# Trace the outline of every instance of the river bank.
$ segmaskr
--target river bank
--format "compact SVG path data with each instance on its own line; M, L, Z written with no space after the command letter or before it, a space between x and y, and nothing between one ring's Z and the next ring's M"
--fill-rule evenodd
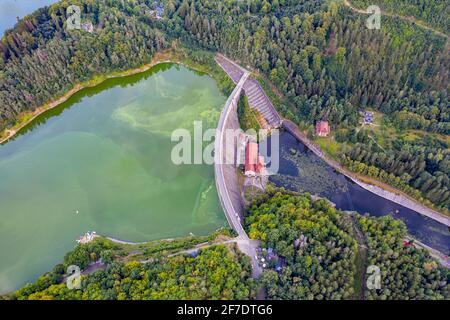
M121 72L115 72L107 75L97 76L86 82L77 84L65 94L62 96L37 108L31 112L24 112L17 117L24 120L19 120L19 123L10 128L5 129L1 135L0 144L4 144L18 133L40 115L52 109L65 102L76 93L86 88L94 87L109 79L124 77L141 73L146 71L160 63L169 62L173 62L171 61L161 59L160 55L165 53L158 54L157 52L150 63L144 65L138 68Z
M415 211L421 214L429 217L447 226L450 226L450 218L444 216L438 212L426 207L403 195L394 193L372 184L365 183L358 179L350 176L347 176L353 181L365 189L377 195Z
M85 245L95 241L108 241L116 245L114 249L119 256L121 261L128 261L132 260L144 263L148 262L154 254L163 253L168 257L170 257L185 253L187 254L215 245L236 243L240 242L240 238L231 233L229 229L225 228L220 228L215 231L205 236L196 236L194 235L171 238L158 239L140 242L127 241L104 235L96 235L86 242L81 244Z
M0 264L0 291L12 289L38 276L74 245L74 239L87 230L95 230L99 233L132 242L141 242L153 239L164 239L192 234L205 235L227 224L214 189L204 194L214 183L214 171L208 166L178 166L169 161L173 145L170 140L171 133L178 128L192 128L193 121L200 119L210 120L204 124L214 129L213 122L225 100L215 81L205 73L186 68L184 64L163 63L141 74L109 80L94 88L87 88L75 94L64 103L39 117L8 142L0 147L0 180L3 226L0 236L4 245L0 249L4 257ZM26 201L16 201L21 195L28 194Z
M315 154L336 170L347 177L366 190L379 196L408 208L443 224L450 227L450 218L441 213L429 208L418 202L399 190L378 181L375 183L370 178L364 179L367 181L362 181L360 175L353 173L335 161L331 159L322 151L320 147L309 140L306 136L292 121L285 119L283 121L283 126L297 139L305 145Z
M432 257L439 261L441 265L445 267L450 268L450 257L431 247L421 242L414 238L408 237L404 240L408 241L412 241L412 243L416 248L420 248L428 251Z

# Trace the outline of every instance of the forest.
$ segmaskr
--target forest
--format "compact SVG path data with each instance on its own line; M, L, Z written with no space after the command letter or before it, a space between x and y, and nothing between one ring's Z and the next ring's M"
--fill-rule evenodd
M354 262L357 243L350 235L351 221L328 205L325 200L314 202L307 196L296 196L290 193L276 190L272 190L254 201L248 210L245 221L250 238L262 240L262 248L273 250L277 255L265 257L271 265L278 265L281 269L275 271L275 268L264 271L261 278L269 299L331 300L350 299L353 294L353 279L356 273Z
M314 200L307 194L300 195L283 189L269 188L268 192L255 199L247 211L246 220L246 228L251 238L261 240L269 266L263 273L260 281L265 288L268 299L361 299L356 290L364 291L364 298L371 300L450 299L450 270L443 267L424 250L405 244L406 230L404 223L387 216L376 218L336 210L325 199ZM369 289L366 284L357 282L358 273L365 272L369 265L379 266L381 273L381 289ZM361 265L357 263L358 247L362 245L369 247L366 261ZM359 228L364 236L363 243L359 243L353 231L354 227Z
M441 300L450 298L450 270L442 266L423 249L417 248L404 240L408 237L404 223L389 216L375 218L354 213L338 211L325 199L312 199L309 194L301 194L270 186L267 191L255 197L246 210L245 227L250 237L261 241L261 253L266 265L259 279L251 279L251 261L235 247L216 244L189 254L171 255L208 239L233 235L227 230L214 233L207 237L184 238L169 242L160 240L148 243L142 247L145 256L130 256L137 248L117 244L100 237L87 244L79 245L65 256L63 262L36 280L13 293L0 298L7 299L57 300L72 299L83 300L87 299L108 300L139 299L145 300L162 299L254 299L262 287L267 299L339 300L344 299L392 300L425 299ZM369 289L364 281L367 267L372 265L377 266L381 273L380 289ZM79 266L82 272L80 289L69 289L66 284L66 272L71 265ZM104 267L87 272L97 261L102 261ZM361 247L367 250L367 255L361 256ZM356 230L360 230L363 239L358 237Z
M389 149L384 148L370 140L364 133L355 138L357 142L342 158L342 163L353 171L376 178L404 191L413 197L429 204L436 204L442 208L444 212L449 210L450 182L450 152L448 144L430 136L420 137L412 141L404 139L396 139Z
M121 1L62 1L52 6L43 8L21 20L14 29L6 31L0 47L0 124L7 125L13 123L22 111L33 109L63 94L76 84L106 73L134 68L150 61L155 52L168 47L169 43L163 33L153 25L150 15L145 15L145 8L135 7L130 3L122 5ZM67 6L77 4L82 8L82 23L91 22L95 27L95 31L91 33L84 30L70 30L66 27L67 21Z
M350 0L351 4L358 8L364 9L371 5L376 5L380 6L381 10L385 12L392 13L404 16L411 16L423 22L427 25L437 29L448 34L450 27L450 23L449 19L450 13L450 6L446 0L383 0Z
M215 299L249 299L253 293L253 283L251 277L251 268L248 258L236 250L222 245L213 246L199 251L197 255L179 255L171 257L162 256L149 260L145 263L134 261L123 262L113 254L114 250L109 242L101 240L96 240L91 243L77 246L74 250L66 255L63 263L56 266L53 270L38 278L35 283L27 285L6 298L22 300L175 300ZM69 265L76 265L83 269L100 258L108 267L100 269L88 274L83 274L81 280L81 289L73 290L67 287L64 275Z
M3 36L0 45L0 130L16 123L23 112L32 110L64 94L76 84L107 73L135 68L149 62L156 52L169 48L175 39L194 51L219 51L243 64L252 66L273 83L287 99L276 108L283 115L301 125L311 126L321 119L329 121L333 130L344 130L337 139L349 145L341 160L353 170L379 178L419 198L423 198L442 208L450 208L450 153L447 141L434 137L450 135L449 88L449 53L447 40L401 19L383 19L381 30L370 30L365 27L365 19L336 1L304 0L164 0L164 19L156 19L149 13L159 2L147 0L65 0L48 7L42 8L21 20ZM367 263L379 264L383 270L382 290L365 292L367 299L449 299L449 274L423 250L404 246L403 239L406 234L404 225L389 218L354 218L333 208L324 200L314 201L307 195L299 195L280 190L271 190L254 202L247 212L246 227L251 237L261 240L271 262L261 278L270 299L349 299L355 296L354 279L359 271L355 262L358 245L351 230L357 226L364 234L369 254ZM182 255L148 263L122 262L111 259L110 247L95 242L92 246L78 247L66 257L64 263L13 295L14 299L246 299L253 295L249 263L237 252L218 246L203 250L195 257ZM374 143L363 129L358 131L359 111L370 108L385 115L385 121L399 132L406 130L419 130L427 134L414 139L394 139L384 146ZM440 1L399 1L378 1L388 9L414 16L443 31L449 31L448 5L443 11ZM67 266L76 262L83 268L99 258L108 262L108 268L84 275L81 290L68 290L62 280ZM67 29L67 7L73 4L81 6L83 23L92 23L93 31ZM366 0L352 1L352 4L364 7ZM207 58L200 52L195 58L200 62Z
M366 287L366 295L367 299L396 300L417 300L430 299L435 300L444 299L448 300L450 297L450 273L448 268L441 267L438 262L431 258L425 250L417 249L413 246L405 244L404 240L406 236L406 227L402 222L389 216L377 219L359 216L358 221L365 236L369 251L368 260L368 264L378 266L382 272L381 289L377 290L368 290Z
M370 108L384 114L385 122L399 132L413 130L443 136L450 135L449 91L449 51L446 39L401 19L385 18L381 30L370 30L365 27L365 16L355 13L337 1L276 0L228 1L210 0L169 0L161 2L164 6L164 19L155 19L150 12L159 2L146 0L115 1L111 0L77 0L69 3L81 5L83 23L92 23L94 31L68 30L66 26L68 0L40 10L20 20L14 28L6 32L0 45L0 129L15 124L22 112L32 110L62 95L76 84L106 73L138 67L151 60L155 53L170 46L175 39L192 50L220 51L243 64L252 66L273 83L286 98L277 108L281 114L302 126L313 126L318 120L328 120L334 133L344 128L345 133L335 139L347 146L338 159L349 159L393 176L382 180L387 182L401 180L396 185L416 198L445 212L450 208L449 149L448 140L434 138L431 145L427 138L404 141L396 138L382 146L366 140L363 129L359 137L355 132L360 122L360 111ZM434 5L420 10L438 24L448 24L448 19L437 0ZM419 7L424 5L410 1L400 8Z

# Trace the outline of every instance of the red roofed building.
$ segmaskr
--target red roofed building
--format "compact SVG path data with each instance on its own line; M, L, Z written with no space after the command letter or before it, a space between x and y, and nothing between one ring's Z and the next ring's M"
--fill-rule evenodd
M325 137L330 133L330 129L329 125L327 121L320 121L316 123L315 134L318 136Z
M407 247L413 246L413 242L412 241L404 240L404 246Z
M258 154L258 144L255 142L250 141L246 144L245 157L245 167L244 172L246 176L253 176L263 174L265 168L264 157Z
M245 175L249 176L253 176L256 175L258 160L258 144L254 142L248 141L245 152Z

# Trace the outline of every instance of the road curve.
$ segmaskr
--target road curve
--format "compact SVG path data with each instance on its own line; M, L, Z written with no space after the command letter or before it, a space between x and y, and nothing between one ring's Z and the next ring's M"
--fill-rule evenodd
M239 208L239 204L230 196L228 184L225 175L226 166L235 166L231 164L226 164L226 152L225 147L226 143L225 139L226 137L225 133L227 129L234 129L229 127L229 121L231 113L235 110L237 104L242 90L243 85L250 74L247 71L242 77L229 97L222 111L217 128L217 134L219 135L215 140L215 175L216 185L220 200L229 224L238 234L238 236L242 236L247 237L246 233L243 228L240 220L242 216L242 208ZM235 150L229 150L232 152Z
M233 163L229 163L225 160L232 159L236 159L236 143L227 143L226 138L226 129L240 129L237 117L237 105L244 85L250 74L246 69L240 68L243 73L233 91L227 100L221 114L218 124L215 142L215 158L214 165L216 186L219 199L228 222L230 226L238 235L236 242L240 251L247 255L251 260L253 272L253 277L256 278L262 273L262 269L258 262L256 249L259 247L259 241L254 240L250 240L242 225L243 217L243 208L241 196L237 179L237 166ZM231 150L227 150L226 146L233 146ZM231 61L221 55L221 58L231 62Z
M321 149L309 140L298 128L299 127L289 120L280 118L284 128L332 167L348 177L365 189L386 199L390 200L446 225L449 226L450 222L449 218L438 213L405 196L400 192L398 194L389 192L386 190L364 183L358 179L350 172L337 163L326 156ZM237 181L232 181L227 189L226 180L232 180L232 175L236 176L236 167L234 170L228 170L228 176L224 172L224 165L218 167L216 162L216 183L220 200L230 226L238 233L242 243L242 247L250 241L247 235L243 229L239 218L242 214L240 205L233 206L230 195L228 193L229 190L237 187ZM228 67L221 65L220 61L216 59L219 65L227 72L234 82L238 84L224 107L219 124L219 129L223 131L229 123L236 122L236 106L242 87L242 83L248 78L249 72L224 56L218 55L220 59L225 60L226 64L232 64L231 68L236 70L228 70L230 65ZM218 139L216 138L215 150L219 150L221 159L223 159L223 135ZM253 261L256 248L248 248L249 254ZM444 260L440 258L441 262L445 261L444 265L448 265L448 257L444 256ZM237 122L234 126L240 126ZM225 193L222 196L221 192Z

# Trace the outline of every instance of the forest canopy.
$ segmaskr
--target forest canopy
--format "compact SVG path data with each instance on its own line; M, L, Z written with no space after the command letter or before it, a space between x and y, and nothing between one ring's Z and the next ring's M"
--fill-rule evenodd
M406 230L404 223L387 216L376 218L336 210L324 199L314 200L307 194L302 195L271 187L267 193L254 200L247 212L246 227L251 238L260 240L269 268L265 270L260 279L269 299L375 299L387 300L424 299L450 299L450 273L448 268L443 267L424 250L405 244ZM381 272L381 289L369 289L363 280L368 266L377 266ZM361 255L361 251L368 247L366 256ZM358 230L362 233L364 239L358 239Z
M80 289L69 289L63 276L68 265L75 264L85 269L92 253L96 255L96 259L107 256L109 246L102 242L95 241L90 244L78 246L75 250L67 254L63 264L55 267L53 271L42 276L34 283L28 285L12 294L12 299L49 300L158 300L233 299L238 300L250 298L252 293L251 267L248 259L239 252L222 245L215 246L201 250L196 256L182 255L150 260L144 264L138 261L122 262L118 260L112 260L108 262L107 267L82 276Z
M167 0L162 2L143 0L114 1L110 0L78 0L83 24L92 24L92 31L67 29L67 7L73 2L63 1L41 9L19 21L13 29L6 32L0 45L0 129L14 124L23 112L32 110L64 94L76 84L107 73L135 68L149 62L155 53L169 47L174 40L194 50L220 51L241 63L255 68L271 81L286 98L285 102L276 106L281 114L295 122L313 126L318 120L328 120L333 130L343 129L345 133L335 138L348 147L338 158L347 166L393 185L426 204L447 212L450 208L450 150L448 140L433 138L432 144L426 139L409 140L393 139L382 145L376 143L362 131L359 135L360 112L368 108L383 113L385 122L399 131L412 130L443 137L450 135L449 88L449 51L446 39L403 19L383 18L381 30L369 30L365 25L366 16L355 12L336 1L276 0L227 1L215 0ZM401 12L413 7L434 21L444 20L448 26L448 17L440 6L441 1L433 1L433 5L402 1ZM163 16L159 20L151 13L160 2L164 8ZM398 1L382 1L394 5Z
M364 9L371 5L379 5L382 11L394 14L413 17L428 25L448 34L450 29L450 7L448 1L444 0L367 0L351 0L352 5L359 8Z
M252 279L251 261L233 245L216 244L209 247L183 253L183 250L190 248L202 239L181 239L174 242L155 242L146 247L149 254L145 260L135 259L128 260L129 255L122 252L121 246L101 237L87 244L79 245L65 256L63 263L57 265L49 272L5 298L10 299L75 299L79 300L90 299L110 300L137 299L254 299L262 287L268 299L306 299L311 300L334 299L374 299L378 300L431 299L450 299L450 270L442 266L425 250L405 242L407 236L405 224L388 216L377 218L337 210L324 199L312 199L309 194L299 194L270 186L267 192L256 197L246 211L245 227L250 237L261 241L261 249L258 253L258 259L264 258L265 267L259 279ZM67 272L69 265L79 265L82 271L81 289L69 289L66 284ZM366 286L367 266L377 266L381 273L380 289L370 289ZM88 271L100 261L104 267ZM213 233L210 238L215 239L217 235Z

